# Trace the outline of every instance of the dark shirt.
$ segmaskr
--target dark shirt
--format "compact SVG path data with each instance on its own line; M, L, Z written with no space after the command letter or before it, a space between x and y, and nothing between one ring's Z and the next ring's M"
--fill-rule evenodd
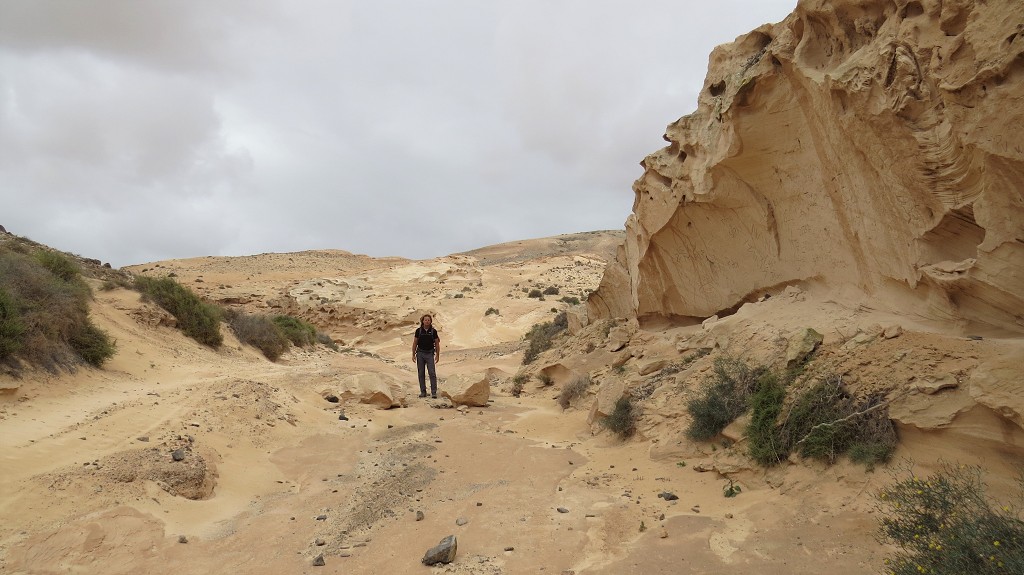
M435 349L435 340L439 342L439 336L436 330L432 327L425 329L419 326L414 333L418 343L418 351L433 352Z

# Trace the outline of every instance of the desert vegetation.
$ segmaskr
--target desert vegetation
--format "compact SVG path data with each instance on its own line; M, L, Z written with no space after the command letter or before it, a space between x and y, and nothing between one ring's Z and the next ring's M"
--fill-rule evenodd
M640 417L640 409L632 397L627 395L619 398L616 402L615 407L611 414L600 420L603 426L616 434L621 438L625 439L631 437L636 431L636 427Z
M591 379L589 375L581 375L573 378L564 386L559 394L557 401L560 406L564 409L570 408L572 401L584 396L587 392L592 384Z
M220 332L220 325L222 318L222 310L215 305L205 302L189 289L170 277L161 277L137 276L135 282L135 287L143 296L144 300L152 301L171 314L177 319L179 328L187 335L201 344L216 348L222 344L223 338Z
M715 360L712 375L702 384L697 397L689 401L687 408L692 418L686 435L695 440L707 440L716 436L730 423L742 414L750 412L750 420L746 432L749 456L763 466L776 465L792 453L833 464L841 455L849 455L852 460L870 467L889 460L897 444L896 432L889 419L887 405L880 394L856 399L845 387L840 376L832 374L820 375L805 382L803 389L790 394L787 390L794 387L793 372L780 376L763 366L751 366L737 358L721 357Z
M291 346L306 347L320 343L336 351L338 347L329 336L317 330L315 326L299 318L287 315L278 315L272 316L233 311L229 311L224 313L228 324L241 343L252 346L260 350L263 355L272 361L279 359Z
M565 312L559 312L551 322L545 322L533 325L524 337L528 344L527 348L524 354L523 361L524 365L533 362L539 355L553 346L553 341L556 336L566 330L568 325L567 317Z
M1024 523L1021 519L1022 492L1018 491L1016 502L1009 504L996 502L988 496L980 467L946 463L932 476L920 478L909 468L892 484L879 492L877 501L880 520L880 540L898 549L885 560L886 573L893 575L907 575L925 573L941 575L1024 573Z
M89 316L89 303L93 293L81 276L81 270L73 259L61 253L21 243L8 243L0 248L0 361L15 369L22 361L53 371L83 362L100 368L116 352L115 342L102 330L96 327Z

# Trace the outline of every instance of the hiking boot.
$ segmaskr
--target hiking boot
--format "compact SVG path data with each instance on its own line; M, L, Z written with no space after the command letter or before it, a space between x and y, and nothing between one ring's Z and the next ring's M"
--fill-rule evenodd
M426 397L426 393L420 393L419 396L419 398L424 398Z
M433 399L437 399L437 395L436 394L432 394L431 396Z

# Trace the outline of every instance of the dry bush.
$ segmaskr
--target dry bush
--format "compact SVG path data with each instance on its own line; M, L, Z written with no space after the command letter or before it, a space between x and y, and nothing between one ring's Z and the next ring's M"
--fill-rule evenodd
M583 375L572 378L562 389L557 400L559 405L564 409L568 409L573 401L585 395L592 384L591 379L589 375Z
M291 344L288 339L270 317L262 315L254 315L242 313L229 314L228 323L241 343L255 347L261 351L269 360L275 361L288 350Z

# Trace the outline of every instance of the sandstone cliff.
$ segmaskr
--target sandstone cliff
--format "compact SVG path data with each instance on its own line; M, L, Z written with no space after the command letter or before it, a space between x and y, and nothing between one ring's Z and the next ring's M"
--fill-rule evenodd
M626 240L589 303L590 317L666 318L684 321L728 312L740 304L788 284L829 291L831 297L957 324L963 328L1024 332L1024 3L1018 0L803 0L782 23L764 26L714 51L697 110L667 127L668 146L643 159L644 175L634 183L635 199Z

